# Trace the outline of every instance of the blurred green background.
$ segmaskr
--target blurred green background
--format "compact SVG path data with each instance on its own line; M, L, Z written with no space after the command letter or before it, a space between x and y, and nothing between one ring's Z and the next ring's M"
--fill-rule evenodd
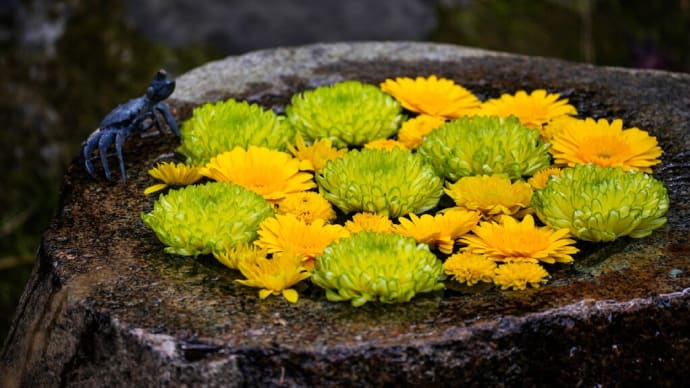
M174 77L207 61L241 53L242 49L231 49L212 39L192 43L173 45L153 39L127 17L126 1L15 1L0 1L0 163L4 185L0 200L0 344L6 335L17 303L30 273L41 236L54 212L64 171L76 156L81 143L114 106L141 94L157 69L166 68ZM443 42L532 55L555 57L592 64L690 72L690 0L669 1L617 0L507 0L488 1L473 0L420 0L430 8L427 19L432 26L415 40ZM309 43L321 40L318 34L302 38L297 43ZM378 36L347 36L347 40L376 40ZM49 45L36 44L35 36L48 36ZM337 39L337 35L328 35L328 40Z

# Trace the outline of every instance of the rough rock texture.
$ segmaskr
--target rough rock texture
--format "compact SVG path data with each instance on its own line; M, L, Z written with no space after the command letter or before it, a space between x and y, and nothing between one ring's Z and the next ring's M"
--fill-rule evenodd
M281 112L292 93L339 80L354 79L375 83L392 76L436 74L456 79L484 99L520 89L545 88L566 95L584 116L623 118L627 126L638 126L656 135L665 153L655 175L668 185L671 201L668 224L646 239L621 239L609 244L577 243L581 250L574 265L555 268L548 286L521 292L449 288L441 294L419 297L405 305L368 304L359 309L343 303L328 303L319 288L305 287L296 306L276 297L260 302L255 290L231 282L239 276L205 256L195 259L163 254L161 245L140 220L140 212L150 210L154 199L142 197L142 190L153 182L146 172L160 158L174 151L177 142L171 135L132 139L124 146L129 178L126 184L91 179L76 161L64 179L60 208L44 238L36 266L1 354L0 380L5 386L140 385L347 385L568 385L677 385L690 377L690 242L690 200L690 76L669 73L602 68L547 59L500 54L452 46L415 43L342 43L262 51L207 64L180 77L171 105L179 122L190 116L192 107L203 102L231 97L249 99Z

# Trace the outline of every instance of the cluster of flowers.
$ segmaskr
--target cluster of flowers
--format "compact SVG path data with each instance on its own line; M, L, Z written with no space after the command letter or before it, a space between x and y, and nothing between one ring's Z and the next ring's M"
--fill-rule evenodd
M664 186L649 175L663 153L654 138L639 128L623 129L622 120L578 119L576 109L557 94L541 90L504 95L484 102L454 81L434 76L388 79L378 87L350 80L294 95L283 116L250 104L231 100L200 106L182 126L182 143L178 151L187 157L187 164L163 163L148 172L163 182L147 188L146 195L174 186L183 186L158 197L151 212L142 216L171 253L182 255L212 254L226 266L240 271L245 278L238 283L259 288L260 298L281 294L292 303L299 299L293 285L307 278L324 289L330 301L350 301L355 307L370 301L405 302L418 293L442 289L445 276L470 286L484 281L508 290L538 287L550 277L544 265L573 262L575 238L590 241L610 241L621 236L644 237L664 224L669 200Z

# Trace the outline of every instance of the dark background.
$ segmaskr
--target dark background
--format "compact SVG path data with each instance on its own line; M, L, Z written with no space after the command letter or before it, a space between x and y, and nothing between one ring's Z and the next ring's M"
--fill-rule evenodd
M6 335L17 302L30 273L40 238L55 209L63 172L77 154L80 144L114 106L142 94L156 70L165 67L173 77L208 61L263 48L319 42L377 40L405 40L443 42L525 54L554 57L600 65L690 72L690 0L662 1L634 0L279 0L129 0L110 1L74 0L0 0L0 180L0 344Z

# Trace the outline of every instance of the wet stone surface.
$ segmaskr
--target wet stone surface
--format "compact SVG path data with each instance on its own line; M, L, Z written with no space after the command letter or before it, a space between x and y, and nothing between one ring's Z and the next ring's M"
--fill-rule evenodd
M542 288L516 292L448 285L446 291L417 297L406 305L367 304L360 308L326 301L321 289L304 284L296 306L274 297L260 302L256 290L233 283L240 273L221 266L211 257L189 258L165 254L154 234L141 221L140 214L151 210L154 199L143 197L143 189L154 182L145 172L159 160L169 158L178 144L172 135L130 139L125 146L128 184L91 179L75 160L63 182L61 203L40 248L39 258L1 355L0 377L9 385L138 384L278 385L407 384L530 385L577 385L649 383L669 386L689 377L690 329L690 203L690 75L601 68L547 59L505 55L452 46L412 43L361 43L320 45L257 52L208 64L180 77L170 105L179 123L190 116L193 106L209 101L228 98L248 99L280 112L294 92L349 78L377 84L388 77L436 74L454 79L484 99L521 89L545 88L568 97L583 117L623 118L626 127L637 126L656 136L665 153L654 176L667 184L671 201L667 225L642 240L623 238L609 244L577 243L581 250L573 266L555 265L548 268L553 278Z

